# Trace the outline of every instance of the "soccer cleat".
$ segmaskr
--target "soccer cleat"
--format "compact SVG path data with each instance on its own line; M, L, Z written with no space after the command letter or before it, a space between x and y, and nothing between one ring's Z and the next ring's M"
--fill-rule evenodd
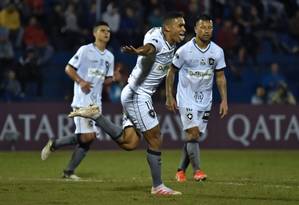
M203 171L199 170L197 170L194 175L194 177L193 175L194 180L198 181L202 181L206 179L207 177L207 176Z
M53 144L53 140L50 139L43 149L42 148L41 154L41 158L42 160L46 160L53 151L52 152L51 147Z
M69 114L68 117L72 118L75 117L81 117L88 118L94 120L96 120L101 114L99 107L95 105L94 105L87 107L83 107L76 109Z
M177 181L180 182L185 182L186 180L186 176L184 171L182 170L178 171L177 170L176 176L175 176Z
M74 174L67 175L69 174L64 174L63 177L64 179L77 181L81 180L81 178Z
M152 187L151 192L152 195L164 196L177 195L182 195L182 193L178 191L173 190L167 187L163 184L162 184L158 186L154 188L155 187Z

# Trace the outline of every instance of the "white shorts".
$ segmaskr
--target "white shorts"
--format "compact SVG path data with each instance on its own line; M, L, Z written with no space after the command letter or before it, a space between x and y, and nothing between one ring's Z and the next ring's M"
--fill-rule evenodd
M74 117L74 122L76 127L75 132L75 134L86 133L91 133L95 132L95 133L99 132L98 128L95 126L95 122L93 120L85 118L79 117Z
M128 85L127 84L122 91L121 96L121 101L124 111L128 117L136 127L138 129L142 132L144 132L153 128L159 124L159 122L155 111L154 110L152 100L150 95L145 94L143 95L135 93L134 91L130 89Z
M203 133L207 132L206 131L207 126L209 117L210 115L210 111L201 111L188 108L179 107L179 110L182 123L183 127L183 130L186 130L193 127L198 127L200 132Z

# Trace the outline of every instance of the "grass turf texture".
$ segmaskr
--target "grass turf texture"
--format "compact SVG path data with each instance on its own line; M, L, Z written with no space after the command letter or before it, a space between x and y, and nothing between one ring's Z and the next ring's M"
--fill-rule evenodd
M162 156L163 162L163 177L165 184L172 188L183 192L183 196L159 197L150 195L150 189L151 181L144 151L127 152L123 151L99 151L91 150L76 172L84 180L76 182L61 179L63 169L66 165L71 155L71 151L58 151L54 153L45 161L40 161L40 152L0 152L0 204L11 205L30 205L39 204L48 205L103 204L108 205L113 204L132 205L159 204L163 205L172 204L194 204L216 205L227 204L231 205L262 204L280 205L289 204L299 205L299 151L266 151L256 150L246 151L202 150L202 166L209 178L204 182L196 182L192 180L191 166L188 171L188 182L179 184L173 179L180 157L180 151L164 151Z

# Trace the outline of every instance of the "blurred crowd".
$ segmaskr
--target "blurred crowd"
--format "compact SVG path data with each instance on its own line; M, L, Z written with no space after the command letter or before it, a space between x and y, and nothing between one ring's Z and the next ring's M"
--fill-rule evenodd
M0 0L0 91L1 101L20 101L28 99L29 93L41 101L46 94L42 92L45 83L43 69L50 64L55 53L63 51L72 54L82 45L93 41L92 32L92 26L98 20L104 20L111 26L112 37L109 47L113 52L118 52L121 45L131 44L137 46L142 44L144 34L150 27L161 26L164 13L171 10L182 11L185 15L187 34L186 42L192 37L196 16L201 13L208 13L213 17L215 26L213 40L223 48L225 52L229 75L229 80L238 82L243 80L245 72L248 68L259 75L254 83L257 88L256 94L252 89L252 102L259 101L265 103L286 103L286 100L278 100L277 93L282 90L287 90L283 95L292 96L292 100L287 100L289 104L294 104L299 93L299 85L295 83L292 87L296 89L293 95L289 87L288 78L279 70L280 66L275 59L267 65L259 63L259 58L264 42L269 42L271 52L290 56L299 55L299 1L295 0L284 1L279 0L138 0L7 0ZM120 92L133 65L116 57L115 82L104 90L104 101L119 102ZM163 84L156 99L163 99ZM259 97L262 88L265 96ZM28 89L34 89L34 92L28 92ZM279 73L279 77L275 76L274 72ZM34 84L33 88L27 84Z

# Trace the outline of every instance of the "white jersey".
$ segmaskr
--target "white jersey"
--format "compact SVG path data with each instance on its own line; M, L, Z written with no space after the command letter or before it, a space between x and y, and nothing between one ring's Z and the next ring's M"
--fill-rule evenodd
M92 43L91 44L85 45L79 48L75 55L72 57L68 63L70 65L76 69L78 75L83 79L91 83L93 87L89 93L85 94L81 89L78 83L74 82L74 94L73 101L71 107L85 107L91 104L95 104L101 107L102 103L101 101L102 95L103 83L106 77L112 77L114 69L114 56L111 52L106 49L102 52Z
M166 75L170 64L174 55L175 46L171 46L165 39L161 27L154 27L146 33L143 44L151 44L155 47L156 51L155 61L153 65L148 68L142 65L143 56L138 56L137 62L128 80L128 84L132 90L139 94L145 94L152 95L156 90L156 89Z
M221 48L213 42L210 42L206 49L203 50L197 46L194 38L180 47L177 51L174 57L172 62L175 67L179 69L179 79L176 98L179 107L191 108L192 109L204 111L206 110L210 110L212 102L212 92L214 72L221 70L226 67L223 49Z

